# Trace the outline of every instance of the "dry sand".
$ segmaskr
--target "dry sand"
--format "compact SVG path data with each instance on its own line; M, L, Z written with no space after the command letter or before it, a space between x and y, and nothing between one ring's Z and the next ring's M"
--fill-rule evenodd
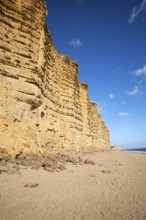
M146 220L146 154L142 154L127 152L106 152L102 153L80 155L84 158L88 158L96 162L96 165L80 165L76 166L69 163L65 171L52 173L42 170L35 171L29 168L21 170L21 174L12 174L12 175L4 173L0 175L0 220L101 220ZM36 184L36 187L29 187L30 184ZM25 184L28 187L24 187Z

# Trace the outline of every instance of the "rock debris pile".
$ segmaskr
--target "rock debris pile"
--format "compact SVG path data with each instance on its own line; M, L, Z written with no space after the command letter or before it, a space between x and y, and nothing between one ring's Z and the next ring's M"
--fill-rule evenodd
M4 152L0 152L0 174L4 173L13 174L17 174L23 169L25 169L29 167L35 170L39 170L41 168L49 172L58 172L63 170L66 169L66 165L67 163L71 163L74 165L82 165L86 164L95 165L95 162L88 159L85 159L85 160L79 156L70 156L67 154L60 153L50 154L48 153L43 155L41 154L36 155L29 153L23 153L21 152L13 158L10 154L6 153L3 151Z

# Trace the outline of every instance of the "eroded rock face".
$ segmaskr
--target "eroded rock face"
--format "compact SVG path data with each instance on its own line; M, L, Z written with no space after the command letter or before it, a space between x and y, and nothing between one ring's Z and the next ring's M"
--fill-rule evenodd
M14 149L15 152L26 148L37 149L35 148L59 149L71 151L92 151L100 149L109 149L109 133L98 112L96 104L89 101L88 94L88 86L78 81L78 64L65 55L59 54L53 44L51 35L45 24L45 17L47 14L46 5L44 0L0 0L0 78L0 148Z

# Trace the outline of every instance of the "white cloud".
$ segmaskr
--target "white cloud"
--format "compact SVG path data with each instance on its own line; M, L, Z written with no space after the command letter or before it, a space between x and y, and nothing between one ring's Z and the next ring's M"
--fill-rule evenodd
M110 93L112 94L108 94L108 96L111 100L114 99L114 94Z
M140 93L140 88L138 86L134 86L134 88L130 91L127 92L127 95L132 96L138 96Z
M134 71L133 72L132 74L136 76L146 76L146 65L142 66L144 67L138 69Z
M141 13L145 8L146 4L146 0L143 0L140 4L139 6L136 6L132 8L132 11L128 21L130 24L134 23L135 19L138 17L139 13Z
M129 113L127 112L119 112L118 115L122 117L130 116L129 115Z
M81 41L77 38L76 39L72 39L69 43L69 45L73 46L74 47L78 47L82 46L82 45Z

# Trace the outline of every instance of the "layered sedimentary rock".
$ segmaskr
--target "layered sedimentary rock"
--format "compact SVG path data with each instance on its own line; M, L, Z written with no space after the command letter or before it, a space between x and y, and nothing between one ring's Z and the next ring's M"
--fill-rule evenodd
M40 148L55 149L60 149L72 151L90 151L109 148L109 133L99 114L95 103L90 102L88 95L88 86L78 81L78 64L67 56L59 54L52 42L51 34L45 24L45 18L47 14L46 4L44 0L0 0L0 91L0 147L17 149L19 151L25 147L36 149Z

